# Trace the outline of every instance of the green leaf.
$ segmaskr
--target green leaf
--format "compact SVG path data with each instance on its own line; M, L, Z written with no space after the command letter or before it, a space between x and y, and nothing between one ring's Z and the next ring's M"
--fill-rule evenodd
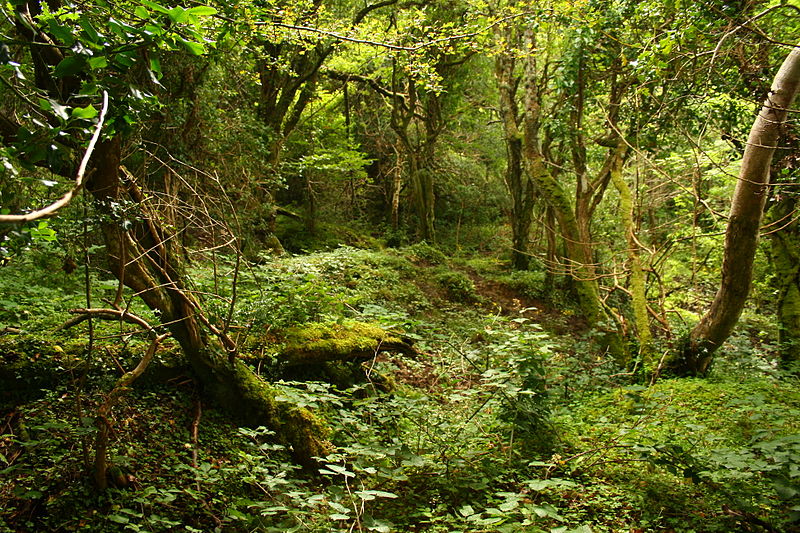
M98 45L102 44L102 37L92 25L86 16L81 16L79 20L80 26L84 31L89 40Z
M378 497L389 498L397 498L400 497L396 494L390 492L377 490L372 490L368 492L370 492L376 496Z
M206 50L203 44L183 39L181 41L185 48L192 54L198 56L205 54Z
M187 13L197 16L210 16L216 14L217 10L211 7L207 6L196 6L198 7L193 7L187 10Z
M169 14L170 10L162 5L152 1L148 0L140 0L140 3L144 6L151 8L155 11L160 12L165 14Z
M780 498L784 500L788 500L792 498L798 494L798 490L792 485L787 483L782 480L776 480L774 483L774 487L776 492Z
M160 62L158 58L152 57L154 58L150 58L150 70L155 73L160 75L162 72Z
M108 515L109 520L113 522L121 524L125 524L129 522L131 520L127 517L119 514L110 514L112 515Z
M499 509L502 511L507 512L511 511L519 507L519 501L517 500L512 500L506 502L499 505Z
M476 513L475 512L472 506L469 505L465 505L458 510L458 511L463 517L467 517L472 515Z
M168 14L170 18L174 23L179 24L187 22L191 16L181 7L176 7L169 10Z
M86 59L82 56L73 55L66 58L59 62L56 66L53 72L53 76L58 77L66 77L75 75L83 70L86 65Z
M97 116L98 112L94 107L90 105L82 108L78 107L72 109L71 113L72 117L83 119L89 119L93 118Z
M333 464L327 464L327 468L319 469L319 472L323 474L342 475L346 477L355 477L355 474L349 471L345 468L341 466Z
M127 68L129 68L135 64L136 60L136 54L131 51L126 51L115 55L113 58L115 62L120 66Z
M134 10L134 14L138 17L144 19L149 19L150 17L150 13L145 7L141 6L137 6Z
M108 60L106 56L97 56L89 59L88 64L91 68L95 70L105 68L108 66Z
M73 34L69 27L60 24L54 19L50 19L48 22L50 33L54 36L60 41L67 46L72 46L75 41Z
M347 520L351 518L347 515L342 514L338 513L334 513L330 515L329 515L331 519L336 520Z

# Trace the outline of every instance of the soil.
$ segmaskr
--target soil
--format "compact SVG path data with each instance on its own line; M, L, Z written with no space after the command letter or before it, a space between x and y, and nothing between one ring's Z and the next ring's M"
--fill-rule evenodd
M553 303L540 299L531 298L500 282L482 277L476 272L470 269L465 269L464 273L468 275L475 285L476 291L485 301L485 305L497 311L498 306L501 314L505 316L521 316L539 324L544 330L560 335L583 332L589 327L582 317L565 313L563 309L556 308Z

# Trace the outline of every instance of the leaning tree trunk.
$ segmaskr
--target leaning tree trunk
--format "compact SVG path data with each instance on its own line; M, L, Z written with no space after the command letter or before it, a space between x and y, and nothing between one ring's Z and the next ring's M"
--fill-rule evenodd
M276 400L276 393L242 363L231 356L234 345L226 336L205 320L199 304L192 294L185 290L181 269L180 257L170 239L148 208L141 192L132 180L122 178L120 163L120 139L114 138L99 145L95 153L91 177L86 187L101 207L132 201L141 209L138 223L128 231L121 231L111 212L100 225L106 243L110 267L119 280L141 297L150 308L160 314L160 319L181 346L192 368L207 394L238 421L246 425L263 425L273 430L279 440L291 447L295 456L300 462L311 464L313 457L326 455L330 449L323 424L310 412Z
M800 47L795 47L785 60L774 80L769 94L750 131L739 177L733 196L728 226L726 231L721 283L712 305L685 341L682 351L667 367L678 375L697 375L706 373L712 361L713 354L728 337L738 321L751 286L753 265L769 181L770 166L782 128L791 105L800 87Z

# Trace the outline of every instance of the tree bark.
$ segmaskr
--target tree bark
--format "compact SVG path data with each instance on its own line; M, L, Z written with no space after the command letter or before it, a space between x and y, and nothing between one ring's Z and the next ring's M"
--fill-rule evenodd
M510 217L512 232L511 266L515 270L528 270L530 263L530 256L528 246L535 199L535 185L530 176L525 174L523 167L522 145L523 137L519 127L520 120L516 102L516 81L514 77L515 61L510 54L500 53L496 59L495 71L500 97L499 108L504 130L507 158L505 177L505 183L512 200Z
M324 426L310 411L276 400L277 394L245 365L230 355L235 347L227 337L204 319L199 302L185 289L179 254L173 239L169 239L143 200L143 196L134 183L124 181L120 173L120 139L116 137L98 146L93 163L94 168L86 187L106 213L101 228L106 243L110 268L117 278L136 293L152 309L159 312L161 321L180 344L192 368L207 394L238 421L246 425L264 425L275 431L278 439L290 447L298 461L311 465L314 457L326 455L331 449ZM134 201L140 210L138 222L129 231L121 231L109 206Z
M770 208L769 213L770 222L780 228L770 235L771 245L771 259L777 291L777 299L779 331L779 343L781 358L781 366L788 369L800 361L800 226L794 217L797 207L797 201L790 192L786 197L781 199Z
M713 354L730 335L739 319L751 287L753 265L758 239L760 226L769 184L769 170L783 124L800 87L800 47L795 47L786 58L774 80L769 94L751 129L743 157L741 170L733 196L725 240L721 284L708 311L685 340L681 353L669 363L668 368L678 375L701 375L707 372L713 359Z

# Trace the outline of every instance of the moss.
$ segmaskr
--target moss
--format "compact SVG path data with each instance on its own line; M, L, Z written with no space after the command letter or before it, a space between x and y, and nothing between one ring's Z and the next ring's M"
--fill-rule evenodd
M313 323L291 328L285 332L286 354L292 357L296 357L300 354L323 353L344 356L356 352L362 352L366 350L375 350L381 343L392 342L402 343L402 339L387 332L378 326L357 321L346 320L340 323Z
M277 399L277 391L252 372L246 365L237 361L233 366L226 369L230 372L230 376L220 376L224 380L217 386L216 397L230 411L239 415L242 422L248 425L263 425L275 432L278 439L281 443L291 446L295 458L305 465L313 464L313 458L324 456L333 450L327 439L330 432L323 420L307 409L298 407L292 403Z
M425 242L421 242L407 247L404 251L405 255L411 260L417 262L425 262L436 265L447 263L447 258L445 254L437 248Z

